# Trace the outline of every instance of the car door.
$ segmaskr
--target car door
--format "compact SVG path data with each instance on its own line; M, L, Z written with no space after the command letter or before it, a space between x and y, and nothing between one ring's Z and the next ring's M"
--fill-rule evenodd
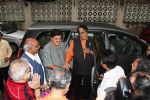
M101 53L105 48L105 41L104 43L105 39L104 36L105 38L105 32L103 31L99 31L99 30L97 31L93 31L93 48L94 54L93 52L94 60L94 65L92 69L91 76L91 81L92 91L95 96L96 96L97 92L97 88L101 81L99 78L99 76L100 74L105 72L105 70L101 67L100 63Z
M91 76L92 82L92 93L96 95L98 85L100 84L101 80L100 78L99 80L100 75L104 73L106 70L102 68L100 63L101 53L104 49L110 49L115 52L118 56L118 58L117 65L118 65L122 66L125 71L125 72L127 76L130 72L131 68L131 62L132 62L134 57L143 55L144 51L145 52L147 45L143 43L142 42L142 41L135 38L136 37L131 36L126 33L115 31L103 30L99 30L99 32L95 33L93 38L94 44L94 52L95 52L94 56L95 60L93 69L92 70L92 78ZM114 41L109 41L112 39ZM116 40L116 41L114 40L115 38ZM112 45L113 44L115 45Z
M131 36L126 33L121 32L117 31L107 31L106 29L105 34L105 46L106 48L104 49L109 49L116 53L118 56L117 66L118 65L120 65L124 70L126 75L128 75L131 71L131 64L134 58L134 57L138 56L142 56L146 48L145 45L142 45L141 41L137 39L136 38L136 37Z

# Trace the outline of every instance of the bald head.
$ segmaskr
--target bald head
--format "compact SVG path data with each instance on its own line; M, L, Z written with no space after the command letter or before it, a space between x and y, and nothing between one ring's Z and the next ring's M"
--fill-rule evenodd
M31 44L38 43L38 41L34 38L28 38L25 40L25 44Z
M20 81L21 80L21 76L22 78L25 74L27 68L29 68L29 66L26 60L24 59L18 59L13 61L12 61L10 65L8 73L9 73L10 78L14 81Z
M28 38L25 40L24 47L23 46L24 50L34 55L34 54L38 53L39 49L40 45L39 47L39 42L34 38Z

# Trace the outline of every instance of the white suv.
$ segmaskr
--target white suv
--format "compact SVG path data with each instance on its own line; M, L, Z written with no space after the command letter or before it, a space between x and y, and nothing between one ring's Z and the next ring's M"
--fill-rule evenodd
M2 38L8 41L12 49L13 53L17 53L19 47L23 37L24 37L25 31L19 30L10 24L2 23L0 21L0 33L3 35Z

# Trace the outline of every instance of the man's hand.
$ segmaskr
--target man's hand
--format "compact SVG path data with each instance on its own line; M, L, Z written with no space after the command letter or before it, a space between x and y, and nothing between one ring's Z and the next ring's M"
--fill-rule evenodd
M51 65L47 68L54 69L58 67L59 66L53 65Z
M47 85L45 84L44 84L39 87L43 90L46 90L47 89Z
M9 58L7 57L5 57L4 60L5 63L9 61Z
M99 75L99 80L103 80L104 75L102 74Z
M64 68L69 70L71 66L70 65L70 64L66 62L63 67Z
M28 85L33 89L41 88L40 87L40 75L39 75L36 73L34 73L32 77L32 78L31 82L28 82Z
M86 48L83 48L83 52L93 54L93 53L90 49Z

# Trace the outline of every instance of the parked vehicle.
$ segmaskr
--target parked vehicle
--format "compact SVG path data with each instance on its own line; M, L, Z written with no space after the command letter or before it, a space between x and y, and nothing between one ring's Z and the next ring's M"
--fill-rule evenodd
M2 38L7 40L9 43L12 49L13 53L17 53L18 50L21 42L25 33L25 31L19 30L14 26L10 25L12 24L6 23L1 22L0 25L0 34L1 32L3 36L2 37Z
M100 74L105 72L105 70L101 67L100 63L100 59L101 51L103 51L105 49L110 49L114 51L118 56L119 60L118 58L117 64L121 66L122 66L125 71L126 74L130 73L131 67L130 68L132 59L136 56L143 55L146 50L147 46L148 45L136 37L127 32L120 28L113 25L101 23L97 23L73 22L39 22L31 25L28 29L26 33L20 46L20 52L17 54L20 56L25 39L30 37L35 38L40 42L41 48L42 49L46 43L48 43L50 40L51 29L59 29L64 33L63 36L63 41L66 45L66 48L69 44L69 40L73 38L75 38L79 35L76 29L79 26L77 25L83 24L87 25L89 29L88 31L89 35L93 40L93 44L92 44L94 48L93 47L94 55L94 65L92 71L92 84L93 93L96 94L97 87L100 83L100 81L98 78Z

